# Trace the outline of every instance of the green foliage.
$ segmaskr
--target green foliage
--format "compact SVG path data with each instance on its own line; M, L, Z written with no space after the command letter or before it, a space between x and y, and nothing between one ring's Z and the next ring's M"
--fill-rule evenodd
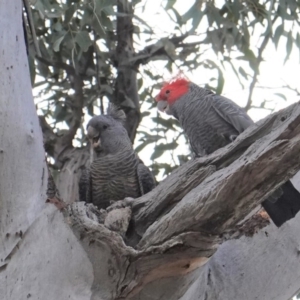
M155 91L160 85L167 70L173 73L179 68L184 72L195 70L201 70L208 75L204 84L218 93L222 92L225 83L224 70L230 66L242 88L257 77L265 45L272 42L277 48L280 42L286 44L286 53L284 63L288 60L294 47L300 49L299 18L300 3L296 0L282 0L250 1L228 0L218 7L214 1L197 0L182 14L179 9L182 5L182 1L178 0L161 1L160 9L168 20L167 32L163 35L147 22L152 18L144 18L147 13L147 1L136 0L127 2L136 9L132 16L133 24L132 32L136 56L131 59L132 65L138 72L138 84L141 109L142 127L138 130L137 139L138 144L137 151L144 151L149 146L157 145L149 157L153 162L152 168L156 174L162 170L167 175L181 162L185 162L188 156L181 150L178 139L183 137L177 121L170 119L166 120L157 115L153 98ZM116 61L118 42L117 21L123 15L118 11L117 0L37 0L33 7L33 16L40 50L44 60L34 59L33 47L29 47L29 61L32 81L38 97L38 110L46 117L56 133L63 128L68 130L80 115L76 109L82 110L90 116L103 110L103 103L114 100L113 95L116 88L116 79L118 68ZM79 146L85 142L82 121L75 138ZM262 43L256 47L253 42L254 35ZM163 159L165 152L172 153L173 158ZM123 106L133 105L129 97ZM280 98L287 99L283 93L277 93ZM156 61L160 61L159 67L152 67ZM172 140L166 135L167 131L171 132ZM251 98L247 106L251 108ZM80 79L81 85L74 78ZM158 8L159 1L155 1ZM81 98L78 103L78 94Z

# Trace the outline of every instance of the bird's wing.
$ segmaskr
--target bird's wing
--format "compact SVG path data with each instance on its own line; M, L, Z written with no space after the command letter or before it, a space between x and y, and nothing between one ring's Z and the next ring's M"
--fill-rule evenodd
M92 183L90 173L90 169L85 167L83 167L79 181L79 201L83 201L89 203L93 202L92 201L91 192L92 191L91 186Z
M243 131L254 123L252 119L250 118L244 110L231 100L219 95L209 95L212 106L215 110L223 119L234 127L239 133L243 132Z
M156 185L155 180L151 172L148 167L147 168L141 160L139 160L139 163L137 167L137 173L140 189L142 195L143 195L147 193L153 189Z

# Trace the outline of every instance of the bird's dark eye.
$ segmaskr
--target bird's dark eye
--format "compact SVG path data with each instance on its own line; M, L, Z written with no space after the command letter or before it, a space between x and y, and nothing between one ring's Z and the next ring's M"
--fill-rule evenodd
M107 125L103 125L103 129L107 129L109 127Z
M165 94L169 94L170 92L170 90L166 90L165 93Z

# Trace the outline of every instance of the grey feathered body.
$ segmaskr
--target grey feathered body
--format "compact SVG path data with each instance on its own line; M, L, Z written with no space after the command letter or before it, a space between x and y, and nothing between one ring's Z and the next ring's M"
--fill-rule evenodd
M109 154L102 157L101 156L97 158L92 162L90 170L91 184L92 189L91 194L93 200L92 202L99 207L104 208L110 205L110 200L121 200L127 197L137 198L142 195L139 182L137 171L139 163L139 158L133 150L126 150L115 154Z
M245 111L232 101L224 97L219 96L208 90L201 88L190 82L189 94L183 96L179 99L170 107L172 113L179 121L190 141L191 147L197 156L203 156L211 153L233 141L237 135L243 131L253 123L249 116L245 112Z
M125 119L125 115L123 111L116 108L111 105L107 114L93 117L87 125L88 135L91 145L91 163L89 168L84 168L79 182L79 193L81 201L90 202L99 207L104 209L111 205L111 201L122 200L127 197L136 198L152 190L155 186L155 181L153 176L149 169L145 166L133 149L131 142L123 123Z

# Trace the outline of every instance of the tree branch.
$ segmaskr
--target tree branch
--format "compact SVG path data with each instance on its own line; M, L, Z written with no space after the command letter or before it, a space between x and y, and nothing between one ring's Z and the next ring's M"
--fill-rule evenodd
M257 65L255 70L254 73L252 81L249 87L249 94L246 106L245 105L245 110L247 111L251 108L252 102L252 97L256 83L257 83L257 78L259 74L259 68L261 61L262 63L263 58L262 56L265 49L267 45L272 34L272 32L270 29L269 31L265 36L259 48L257 59ZM277 14L272 21L271 23L274 24L278 17Z
M190 43L188 44L183 44L182 41L190 35L187 33L180 36L168 37L163 38L154 44L147 46L142 50L135 54L135 55L132 60L136 68L141 64L145 64L149 62L149 60L156 56L165 56L169 57L169 55L165 47L165 41L171 42L175 47L176 48L180 47L184 47L195 46L201 43L201 42Z
M119 105L125 112L127 116L125 126L132 142L133 142L136 134L136 130L140 121L140 112L139 99L137 87L137 72L134 68L131 60L134 55L133 38L133 25L132 21L133 11L132 4L127 1L129 0L118 0L117 5L118 14L117 17L117 45L114 59L118 74L117 76L115 90L113 96L113 102Z
M121 214L118 206L99 211L91 204L75 203L64 210L64 214L89 255L92 264L96 266L101 252L102 260L106 261L106 256L110 257L108 261L107 269L118 269L117 279L113 277L110 289L116 293L113 299L129 298L139 292L146 284L161 278L184 275L204 265L222 243L229 238L235 238L245 234L250 236L268 223L263 215L256 215L250 219L246 216L275 190L295 174L300 168L300 104L296 103L288 108L270 116L249 128L232 143L208 156L191 161L176 170L153 191L137 199L130 201L134 221L129 230L136 230L142 237L136 248L126 245L119 230L110 226L108 220L117 220L116 224L128 224L128 215ZM125 240L132 245L130 233ZM95 278L96 283L102 279Z
M241 206L252 209L259 204L279 186L295 174L300 167L298 155L294 155L299 146L300 130L300 105L297 103L264 119L245 131L232 143L208 156L191 161L172 174L154 190L142 197L135 200L133 204L133 214L138 234L143 235L142 244L144 239L151 244L151 238L158 225L160 233L155 237L164 240L172 230L174 235L184 229L188 230L195 229L209 231L214 233L226 230L244 217L249 212L241 208L238 213L235 208ZM181 188L180 178L186 176L192 178L194 172L204 171L208 167L217 169L214 173L207 172L198 182L190 183L190 188L193 192L188 196L164 217L154 224L144 233L147 227L172 208L173 203L169 200L174 195L178 194ZM223 199L230 199L225 208ZM209 211L217 214L213 217L209 214L205 214ZM162 229L163 225L169 227L165 233ZM177 208L181 214L178 220L176 212ZM187 218L182 218L183 211L188 214ZM203 204L208 203L213 206L207 207ZM289 161L283 167L282 165L285 160ZM265 186L260 186L263 178ZM276 180L272 177L276 171ZM170 227L170 218L174 224ZM236 190L236 186L244 187ZM193 212L197 212L193 219ZM185 206L179 205L185 202ZM184 220L184 226L180 220ZM208 220L213 219L215 223ZM234 215L234 220L230 219Z
M170 42L177 46L189 35L185 34L181 36L175 36L171 38L166 38L159 41L156 44L148 46L143 50L136 54L135 55L133 44L133 25L132 21L133 11L131 4L126 0L118 0L117 29L117 39L118 37L116 52L114 56L114 60L118 73L115 89L113 97L113 101L123 108L126 114L127 118L125 126L132 142L134 141L136 130L139 124L141 116L140 115L139 98L137 88L137 84L136 75L139 64L145 63L154 56L159 55L168 55L165 48L165 44L163 40Z

